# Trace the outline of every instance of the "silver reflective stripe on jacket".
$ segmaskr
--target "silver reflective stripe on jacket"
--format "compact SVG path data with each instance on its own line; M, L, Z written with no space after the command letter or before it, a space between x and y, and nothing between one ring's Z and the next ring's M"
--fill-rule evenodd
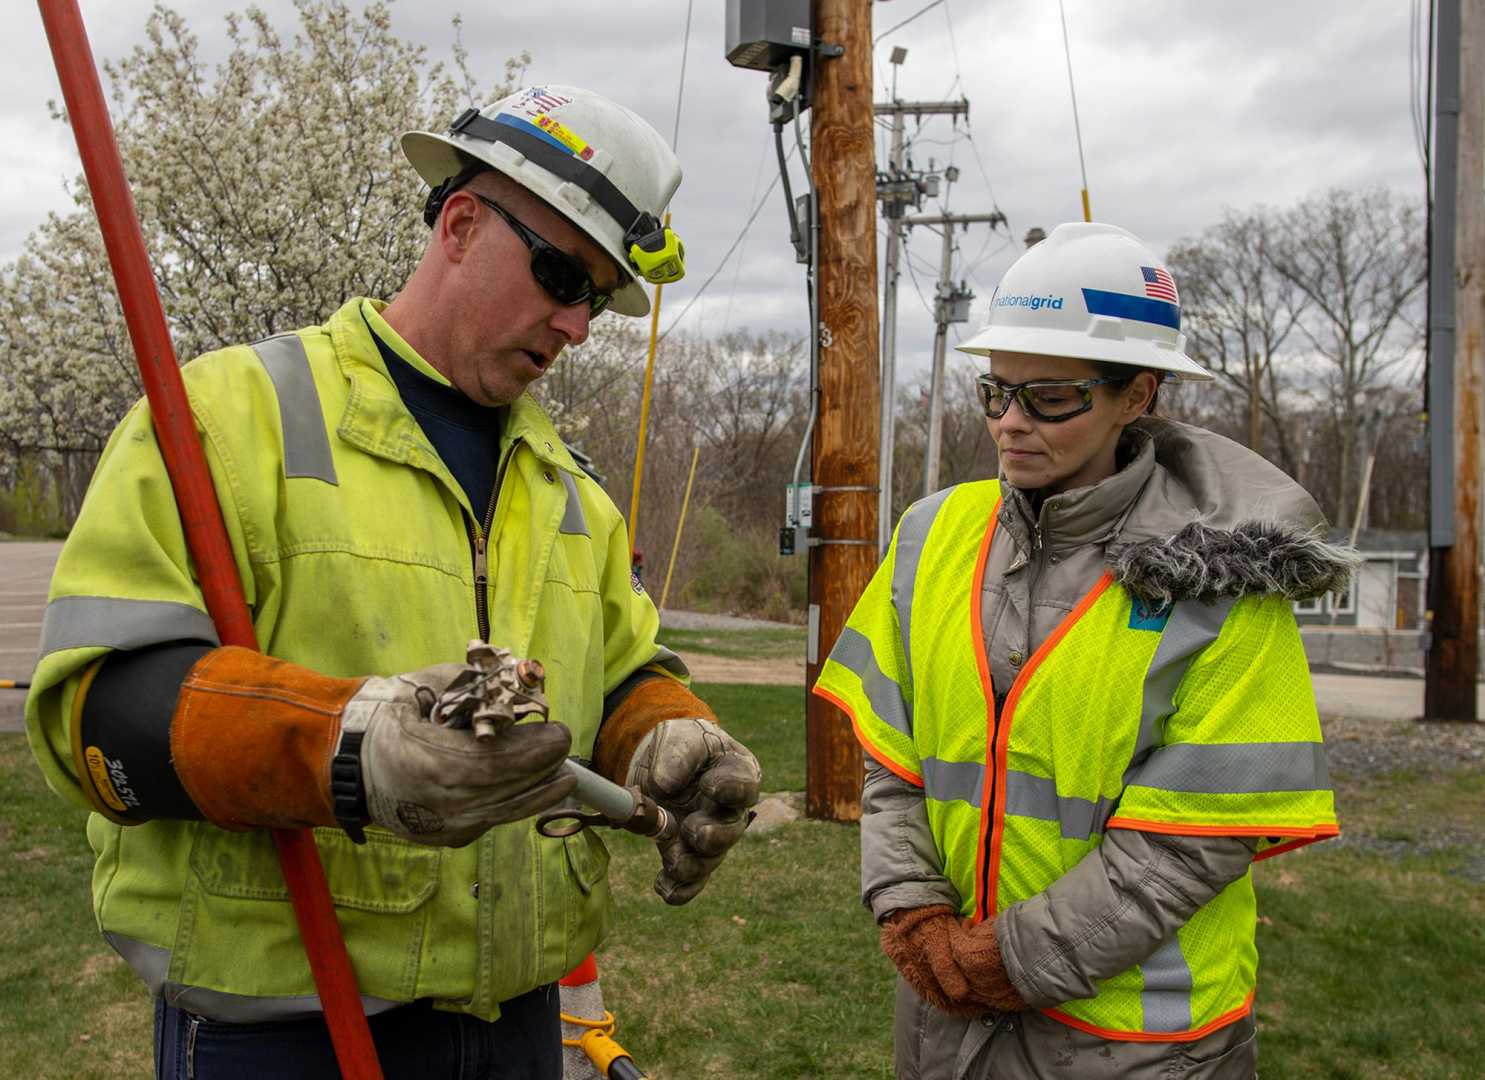
M66 596L50 601L44 612L39 651L40 658L65 649L92 647L132 649L174 640L201 640L218 646L220 641L211 619L204 611L189 605L174 602L91 596Z
M843 629L830 655L832 659L858 676L873 712L893 729L910 738L912 734L912 719L900 686L880 669L868 638L849 626Z
M911 608L916 575L926 538L937 515L954 488L945 488L913 504L904 514L898 526L891 593L903 646L905 671L911 672L910 634Z
M938 801L963 801L976 808L981 807L985 778L985 766L977 762L955 762L932 757L924 757L921 761L925 795Z
M1330 784L1323 744L1316 742L1268 742L1245 744L1176 744L1156 749L1133 774L1129 783L1163 790L1209 794L1240 794L1295 791L1329 790Z
M1164 723L1175 711L1174 696L1195 657L1218 637L1236 600L1228 599L1209 605L1194 601L1182 601L1175 604L1145 676L1140 727L1130 765L1125 773L1124 782L1127 787L1134 772L1162 741Z
M1062 839L1086 840L1096 833L1101 833L1117 802L1116 798L1101 797L1095 802L1079 797L1059 795L1053 778L1042 777L1015 770L1007 770L1005 813L1034 819L1059 822Z
M286 478L315 478L333 485L338 483L319 397L303 343L299 336L291 333L266 339L251 346L271 378L278 401L284 444L284 468Z
M1143 1012L1143 1030L1147 1032L1185 1032L1191 1029L1191 993L1194 983L1193 975L1180 947L1178 934L1173 934L1139 966L1145 983L1141 996Z
M152 995L162 997L172 1006L214 1021L229 1023L257 1023L306 1018L323 1012L318 994L278 997L259 997L226 993L167 981L171 955L169 950L139 941L120 934L104 931L103 936L147 986ZM405 1003L364 995L360 997L367 1016L387 1011Z
M572 535L591 536L583 513L576 482L572 475L564 471L559 472L566 491L567 499L563 518L559 526L559 533Z

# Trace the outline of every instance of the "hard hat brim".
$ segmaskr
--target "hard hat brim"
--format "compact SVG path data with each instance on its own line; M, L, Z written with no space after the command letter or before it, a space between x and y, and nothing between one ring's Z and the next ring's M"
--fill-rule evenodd
M520 174L500 161L470 155L449 137L421 131L408 131L401 136L400 143L405 156L424 181L432 188L472 163L483 165L508 177L541 199L552 210L582 232L610 256L623 276L623 282L615 291L610 309L626 316L644 316L650 313L649 295L630 267L627 253L620 251L615 243L574 216L559 209L557 191L563 182L542 169L533 177L532 172L540 167L532 164Z
M1073 346L1065 329L990 326L956 347L957 351L971 355L990 357L996 351L1074 358L1168 372L1171 378L1183 381L1212 381L1213 374L1175 348L1158 341L1110 339L1104 340L1089 336L1080 337Z

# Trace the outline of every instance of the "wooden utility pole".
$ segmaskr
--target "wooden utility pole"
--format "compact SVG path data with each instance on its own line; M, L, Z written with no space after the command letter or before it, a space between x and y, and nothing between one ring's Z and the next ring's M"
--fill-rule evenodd
M807 654L807 678L810 686L877 565L877 434L879 423L879 344L876 305L876 206L871 19L872 0L816 0L814 33L824 44L844 47L838 59L815 56L811 139L819 218L819 321L818 414L813 436L813 523L809 553L810 630ZM840 821L859 820L863 771L861 751L846 716L835 706L813 695L806 695L806 811L809 817Z
M1438 6L1437 49L1437 145L1435 184L1435 230L1430 271L1431 310L1430 409L1435 459L1446 452L1452 460L1431 469L1430 605L1430 645L1426 669L1424 720L1477 720L1477 681L1479 670L1481 412L1485 375L1485 163L1485 0L1442 0ZM1452 361L1452 379L1445 365Z

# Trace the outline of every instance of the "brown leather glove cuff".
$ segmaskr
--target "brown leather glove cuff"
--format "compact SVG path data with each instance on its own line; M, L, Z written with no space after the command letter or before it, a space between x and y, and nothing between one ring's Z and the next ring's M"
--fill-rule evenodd
M339 738L341 710L365 680L334 678L242 647L215 648L194 665L181 687L170 730L171 761L187 794L210 822L224 828L335 826L328 768Z
M604 720L594 746L594 771L619 784L625 783L635 751L646 735L665 720L684 717L702 717L721 726L712 710L686 687L671 676L656 674L637 683Z

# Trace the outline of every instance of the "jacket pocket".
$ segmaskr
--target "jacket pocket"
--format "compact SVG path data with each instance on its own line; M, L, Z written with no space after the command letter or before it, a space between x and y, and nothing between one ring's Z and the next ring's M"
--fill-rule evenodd
M606 875L610 854L602 841L590 827L562 841L570 873L582 894L586 896L590 895L595 887Z
M437 848L417 848L379 830L367 830L367 845L356 845L340 830L316 829L314 835L334 903L339 907L381 914L408 914L426 903L437 892L440 854ZM271 834L263 829L240 835L203 829L191 853L191 867L206 894L231 899L284 900L289 896Z

